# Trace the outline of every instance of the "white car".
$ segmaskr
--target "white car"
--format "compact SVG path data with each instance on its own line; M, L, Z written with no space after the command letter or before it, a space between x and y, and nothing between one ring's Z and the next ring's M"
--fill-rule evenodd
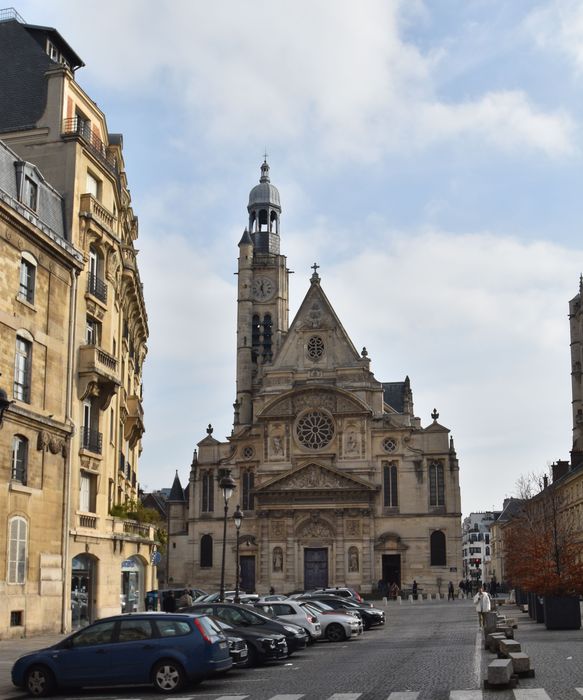
M292 622L304 628L309 636L310 643L320 638L322 633L321 625L317 615L303 606L299 601L288 599L281 601L258 602L254 603L255 607L269 615L276 617L283 621Z
M358 637L363 633L363 623L361 617L351 612L332 609L323 602L315 601L309 601L301 601L300 605L317 616L320 622L322 633L322 637L327 639L332 642L341 641Z

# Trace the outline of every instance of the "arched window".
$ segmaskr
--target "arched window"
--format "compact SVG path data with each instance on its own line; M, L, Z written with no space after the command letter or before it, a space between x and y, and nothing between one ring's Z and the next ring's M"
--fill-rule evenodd
M202 512L214 512L214 481L212 472L203 472L201 481L202 495Z
M32 342L28 339L19 333L16 338L15 355L14 380L13 390L14 398L30 404L30 391L32 358Z
M258 220L259 226L258 231L268 231L268 211L263 209L259 211L259 215Z
M12 517L9 522L9 540L8 563L7 581L11 584L21 584L25 583L26 575L27 546L28 530L28 523L23 517Z
M200 566L209 568L213 566L213 540L211 534L206 534L201 537L200 544Z
M444 468L442 462L432 462L429 466L430 506L445 506Z
M431 566L446 566L446 540L445 535L441 530L436 530L431 534L430 541L430 560Z
M25 485L27 483L28 442L27 438L21 435L15 435L13 438L12 447L11 470L11 479L19 482Z
M270 314L265 314L263 321L263 356L265 361L270 361L272 356L272 318Z
M398 507L397 473L397 465L394 463L383 462L383 507Z
M257 362L257 357L259 353L260 349L261 329L261 324L259 315L254 314L252 318L252 331L251 335L252 339L252 358L253 362Z
M254 497L252 491L254 487L254 472L250 471L244 471L242 475L242 510L253 510L254 506Z
M485 554L486 556L490 556L490 548L491 547L487 546L485 548Z

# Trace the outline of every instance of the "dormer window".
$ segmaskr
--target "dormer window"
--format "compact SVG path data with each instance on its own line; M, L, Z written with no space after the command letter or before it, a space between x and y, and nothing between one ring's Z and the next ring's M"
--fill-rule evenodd
M35 212L37 210L38 200L38 187L37 183L33 181L30 177L26 176L25 178L24 199L24 204Z
M46 51L52 61L59 62L60 54L57 48L51 41L47 39Z

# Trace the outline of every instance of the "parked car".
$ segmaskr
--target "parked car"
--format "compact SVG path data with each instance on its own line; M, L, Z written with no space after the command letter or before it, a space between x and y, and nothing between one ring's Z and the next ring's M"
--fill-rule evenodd
M342 610L335 610L323 603L311 600L309 601L299 601L301 605L318 616L322 631L322 638L325 638L332 642L343 641L347 639L356 638L363 633L363 626L362 619L358 615Z
M289 655L300 649L305 648L307 641L307 634L303 628L291 623L284 623L269 617L246 605L231 603L196 603L184 611L194 613L201 612L220 619L236 627L242 626L255 627L266 633L283 634L286 639Z
M309 643L312 643L321 637L322 633L321 626L317 615L303 607L299 601L289 599L281 601L257 602L253 606L266 614L280 619L284 622L291 622L305 629L309 637Z
M209 594L204 594L195 598L193 602L195 603L204 602L220 602L220 592L216 592ZM240 603L252 603L258 600L259 598L258 594L250 594L240 591L239 593ZM224 591L224 602L233 602L237 592L233 590Z
M124 614L102 619L71 635L57 644L20 657L12 666L12 681L15 686L25 689L33 697L46 697L60 688L112 685L153 684L158 692L167 693L179 691L189 683L196 683L218 672L228 670L233 665L226 638L206 616L194 617L190 615L150 612Z
M364 628L366 630L375 625L385 625L385 612L380 609L362 606L346 598L342 598L332 595L320 594L314 593L312 594L305 594L301 599L310 600L319 600L324 602L334 609L342 609L352 611L358 613L362 619Z
M360 604L364 604L366 606L372 607L372 604L364 601L356 589L347 587L340 587L333 587L317 589L312 592L317 593L321 593L333 595L344 598L350 599Z
M227 640L229 648L229 652L233 661L233 666L246 666L249 658L248 645L244 638L236 633L234 629L218 620L207 616L208 621L217 628L217 633L224 635Z
M240 665L251 666L257 665L267 661L278 660L288 656L287 644L285 636L281 634L268 634L261 630L254 627L233 626L217 618L212 618L221 628L226 636L233 634L245 640L248 650L248 655L245 663Z

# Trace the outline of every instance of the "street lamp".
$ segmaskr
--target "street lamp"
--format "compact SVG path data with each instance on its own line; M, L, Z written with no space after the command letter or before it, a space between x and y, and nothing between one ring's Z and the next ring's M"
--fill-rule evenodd
M234 603L240 603L239 588L240 583L239 560L239 533L242 522L244 516L240 509L239 503L233 517L236 529L236 573L235 594Z
M236 484L234 480L230 475L230 471L227 471L219 482L219 486L223 493L224 505L223 539L221 574L220 593L220 602L224 602L224 587L225 565L226 538L227 524L228 502L236 487Z

